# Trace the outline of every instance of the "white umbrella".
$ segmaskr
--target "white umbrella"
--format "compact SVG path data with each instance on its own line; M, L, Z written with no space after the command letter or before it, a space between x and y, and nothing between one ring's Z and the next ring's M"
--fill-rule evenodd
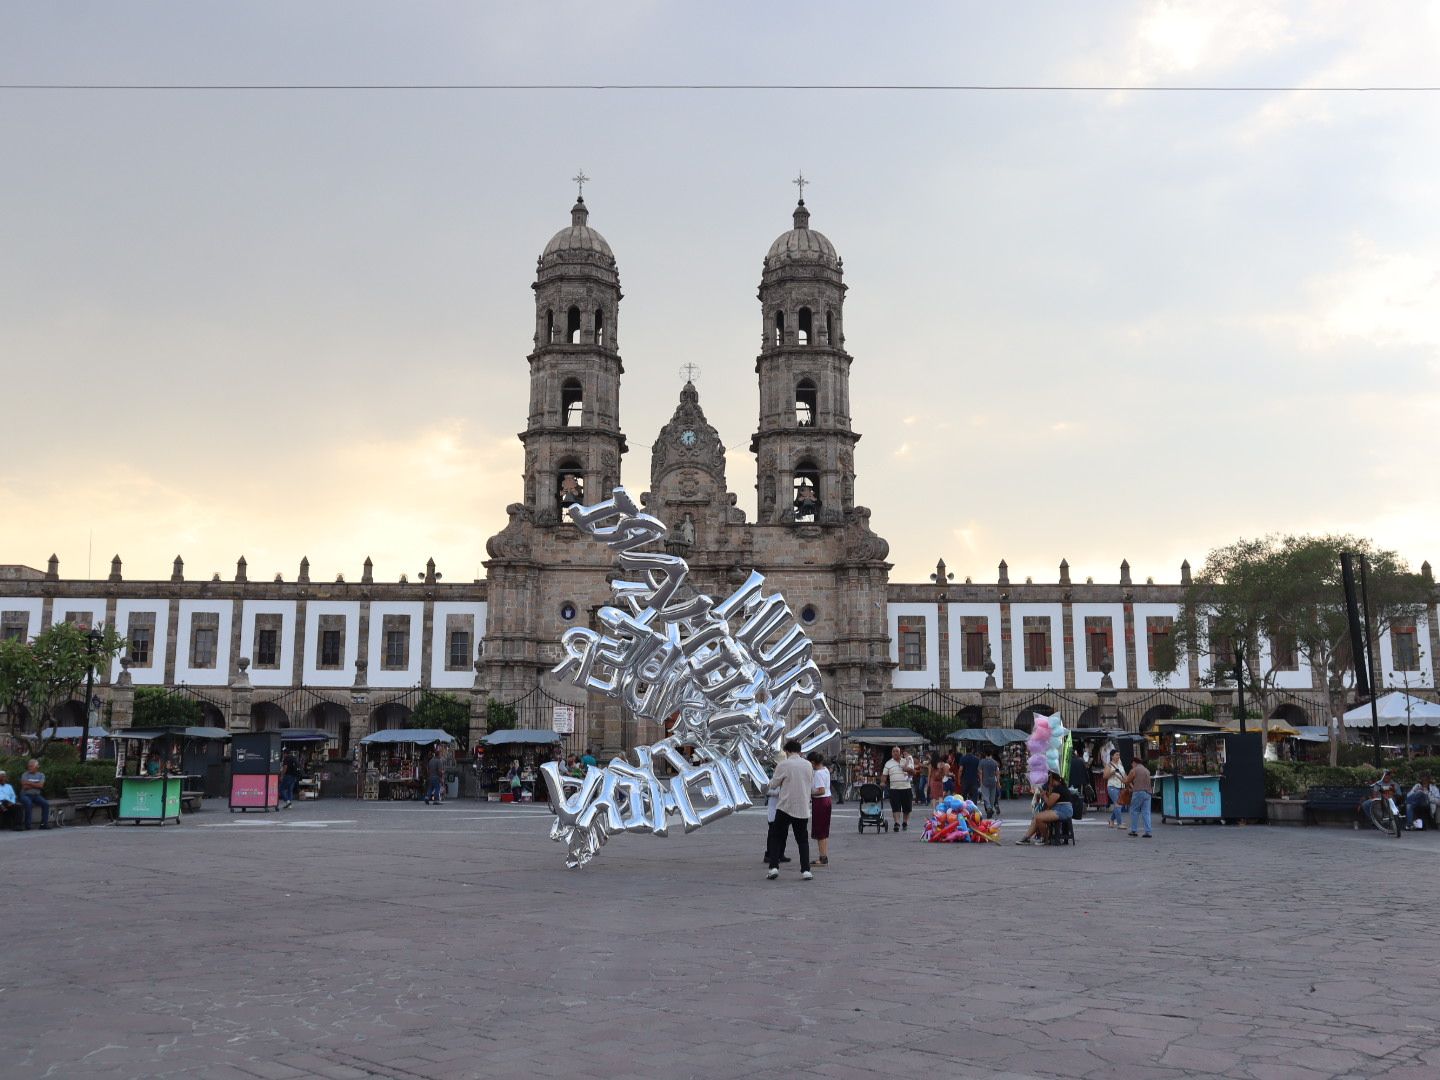
M1383 695L1376 700L1379 723L1386 726L1407 724L1407 702L1408 706L1408 722L1413 726L1425 726L1440 727L1440 705L1399 691L1393 691ZM1371 705L1367 703L1343 713L1343 721L1346 727L1366 727L1372 724Z

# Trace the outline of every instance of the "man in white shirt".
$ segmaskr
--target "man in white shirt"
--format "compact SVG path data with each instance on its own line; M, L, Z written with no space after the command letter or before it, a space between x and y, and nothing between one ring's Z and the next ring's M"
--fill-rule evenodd
M813 880L809 855L808 831L813 783L813 766L801 756L801 743L791 738L784 743L785 758L776 765L767 791L777 797L774 820L771 824L767 849L769 864L766 877L772 881L779 876L779 861L784 854L788 831L794 833L800 859L802 880Z
M913 778L915 770L913 760L908 755L902 756L901 747L892 747L891 758L885 764L882 774L889 789L889 798L894 824L894 831L897 835L903 830L908 830L908 822L913 806Z
M7 773L0 768L0 825L17 808L17 798L14 788L9 782Z

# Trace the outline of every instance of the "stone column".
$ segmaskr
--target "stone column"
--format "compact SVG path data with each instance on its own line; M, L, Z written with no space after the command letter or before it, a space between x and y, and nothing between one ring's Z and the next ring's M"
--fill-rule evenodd
M252 686L248 676L249 658L242 657L237 660L238 672L230 686L231 701L228 728L231 732L249 732L253 725L251 714L252 702Z
M109 698L111 709L109 720L110 730L130 729L133 725L134 687L129 671L129 657L122 657L121 662L122 672L110 690Z
M1215 722L1223 726L1229 723L1233 717L1233 690L1228 687L1218 687L1211 690L1212 717Z
M996 666L987 643L983 667L986 673L986 679L981 692L982 726L987 728L1004 726L1001 719L1001 691L994 676Z

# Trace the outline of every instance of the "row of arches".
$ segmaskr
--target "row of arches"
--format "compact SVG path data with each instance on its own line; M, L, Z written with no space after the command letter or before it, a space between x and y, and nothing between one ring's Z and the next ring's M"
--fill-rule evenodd
M795 328L795 343L803 346L815 343L815 319L811 307L800 307L797 312ZM786 345L787 320L784 310L777 310L773 317L772 343L776 346ZM824 316L825 335L824 342L832 345L836 344L833 313L827 310Z
M566 312L563 337L557 323L554 309L546 309L545 343L582 344L582 313L580 307L571 305ZM597 346L605 347L606 343L607 322L604 309L596 307L593 314L594 342Z
M1139 718L1138 726L1132 729L1122 713L1120 727L1143 732L1152 732L1160 721L1172 719L1179 715L1180 709L1172 704L1157 704L1146 710ZM1312 721L1305 709L1292 702L1285 702L1278 705L1270 714L1269 719L1280 721L1295 727L1311 725ZM1013 727L1028 732L1033 730L1036 715L1053 716L1058 711L1052 705L1025 706L1015 717ZM1101 727L1098 707L1092 706L1082 711L1072 726L1079 728ZM1261 721L1251 720L1256 730ZM970 726L978 726L978 721Z

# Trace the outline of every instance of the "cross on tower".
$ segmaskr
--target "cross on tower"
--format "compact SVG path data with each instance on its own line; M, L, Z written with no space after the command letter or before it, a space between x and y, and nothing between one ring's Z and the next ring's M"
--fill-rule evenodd
M572 179L578 185L578 197L583 200L583 187L584 183L592 179L585 174L581 168Z
M685 378L687 383L693 383L695 379L701 372L701 368L692 362L682 365L678 372Z
M804 187L811 182L804 179L803 171L798 174L796 179L792 181L797 187L799 191L799 201L803 204L803 195Z

